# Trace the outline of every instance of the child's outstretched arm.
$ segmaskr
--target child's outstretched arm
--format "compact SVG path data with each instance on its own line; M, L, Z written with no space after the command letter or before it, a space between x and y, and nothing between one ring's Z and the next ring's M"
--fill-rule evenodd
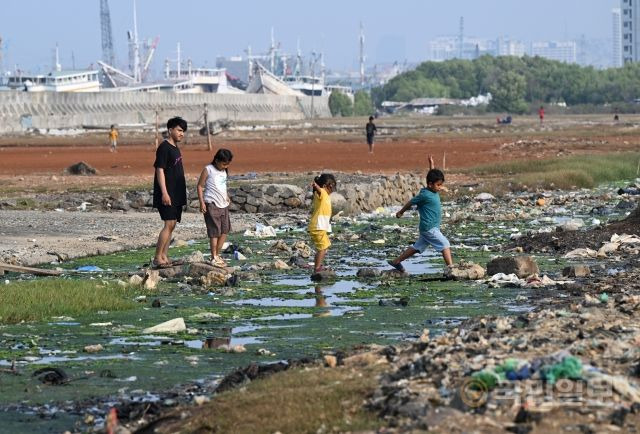
M315 181L312 181L311 188L312 186L313 191L319 193L321 188Z
M429 170L431 170L435 168L434 159L433 161L433 157L430 153L428 156L429 166Z
M412 205L411 201L409 201L396 213L396 217L399 218L409 209L411 208L413 204Z

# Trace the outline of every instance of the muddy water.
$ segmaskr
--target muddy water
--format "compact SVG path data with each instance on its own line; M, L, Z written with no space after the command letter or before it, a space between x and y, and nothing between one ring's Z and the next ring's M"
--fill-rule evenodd
M96 415L98 423L110 406L120 400L157 400L169 406L175 403L163 401L163 394L179 385L194 383L213 386L219 378L235 368L254 362L266 363L321 354L364 344L391 344L414 339L426 328L437 334L471 316L482 314L519 314L532 309L527 290L516 288L488 288L485 284L440 281L432 279L441 275L443 262L438 254L428 251L407 261L405 265L411 277L398 280L373 279L357 280L355 276L359 267L389 268L385 263L413 241L417 221L415 216L401 220L380 216L337 223L327 263L339 274L335 281L319 284L311 282L306 269L276 271L269 265L277 258L287 261L291 253L269 250L275 239L253 239L236 234L231 241L252 251L246 262L228 260L250 274L239 285L224 292L201 287L194 281L165 281L133 310L118 312L100 312L72 318L54 318L46 322L0 326L0 367L10 366L14 361L20 375L1 374L0 419L20 431L39 431L43 418L54 427L68 429L87 412ZM550 211L548 216L543 214L509 221L475 221L471 219L443 228L452 241L456 260L465 259L484 264L494 254L483 248L505 242L515 233L540 227L540 219L561 217ZM95 265L106 271L71 277L111 280L124 279L152 256L151 248L123 253L82 259L65 265L69 270L85 265ZM142 333L145 328L178 317L184 317L189 331L175 335L150 335ZM63 369L70 379L65 385L44 385L30 374L45 365ZM564 263L550 257L538 257L540 267L545 274L557 273ZM183 256L195 250L207 251L208 245L199 240L188 247L170 250L173 257ZM300 239L307 241L302 229L279 233L278 237L290 245ZM574 216L589 218L589 200L574 208ZM83 347L100 343L105 349L96 354L83 353ZM479 209L477 215L494 215L501 205ZM242 345L246 352L230 353L222 349ZM451 211L464 209L465 203L450 206ZM151 307L154 299L160 300L161 308ZM408 301L406 307L399 302L400 298ZM202 313L214 314L203 320Z

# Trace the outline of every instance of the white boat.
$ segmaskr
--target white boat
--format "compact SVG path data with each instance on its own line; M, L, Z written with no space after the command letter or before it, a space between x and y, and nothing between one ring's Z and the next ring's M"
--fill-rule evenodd
M314 95L315 96L322 96L324 93L324 81L322 77L316 77L299 75L301 76L286 76L282 78L282 81L288 85L292 89L303 93L308 96Z
M47 74L21 74L9 76L7 80L7 88L14 90L21 90L29 92L43 92L47 91L58 92L100 92L100 86L97 70L65 71L54 71Z

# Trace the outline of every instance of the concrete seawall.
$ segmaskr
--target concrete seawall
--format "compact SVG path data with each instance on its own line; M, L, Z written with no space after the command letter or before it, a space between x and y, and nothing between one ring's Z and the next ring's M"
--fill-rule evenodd
M184 94L127 92L73 93L2 91L0 95L0 133L22 133L32 128L43 129L55 129L80 128L84 125L101 126L107 127L111 124L154 124L156 109L162 124L169 117L178 115L192 122L200 119L203 113L204 103L208 106L210 120L225 119L236 121L264 121L297 120L311 117L312 97L304 97L251 94L230 95L226 94ZM316 117L330 117L327 97L315 97L313 101L313 110Z

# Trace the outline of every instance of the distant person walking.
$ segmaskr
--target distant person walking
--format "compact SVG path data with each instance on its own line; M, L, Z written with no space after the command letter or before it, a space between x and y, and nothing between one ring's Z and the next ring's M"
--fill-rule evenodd
M118 131L115 127L115 125L111 125L109 135L110 147L110 151L113 152L117 152L117 140L119 135Z
M540 121L540 125L542 125L544 120L544 115L545 115L544 111L544 107L542 106L539 107L538 113Z
M187 122L179 117L174 117L167 122L168 138L159 145L156 151L153 202L153 207L158 209L161 218L164 222L164 226L159 235L154 258L152 262L152 268L166 268L172 266L168 256L168 250L172 234L178 221L180 223L183 206L187 204L186 186L182 158L178 143L182 141L187 128Z
M369 116L369 121L366 125L366 136L367 142L369 149L369 153L373 153L374 143L374 138L377 130L376 126L373 122L374 118L373 116Z

